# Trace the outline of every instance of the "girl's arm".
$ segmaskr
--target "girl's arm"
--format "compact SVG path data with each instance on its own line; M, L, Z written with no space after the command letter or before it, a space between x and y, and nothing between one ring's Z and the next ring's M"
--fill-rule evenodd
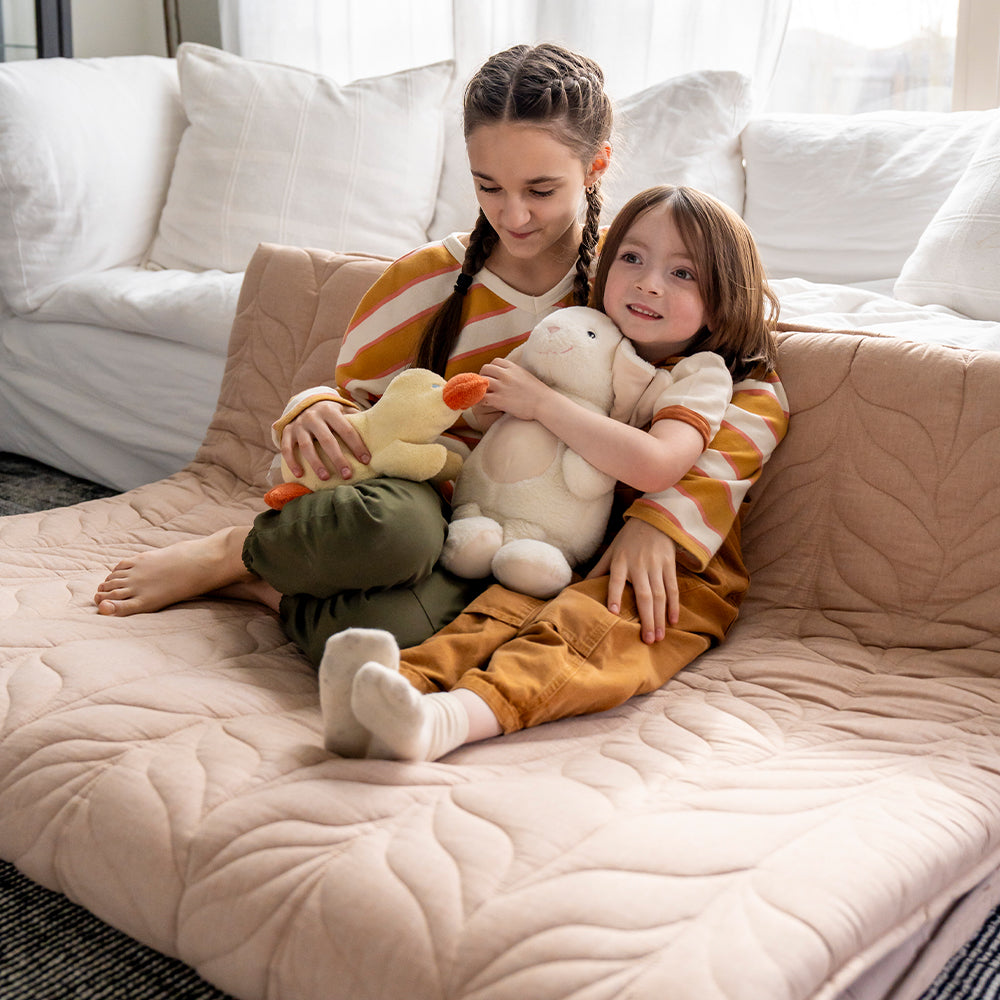
M677 483L704 450L707 441L702 429L683 420L673 419L658 420L648 432L589 409L566 397L508 359L497 359L480 370L491 382L484 402L489 406L525 420L536 420L597 469L645 493L658 493Z
M332 464L339 467L341 478L351 479L352 471L344 456L341 441L363 465L371 461L367 447L355 428L346 418L346 414L358 410L333 397L324 397L308 404L295 415L283 423L279 432L276 424L275 433L280 435L280 449L284 460L293 474L298 478L304 474L303 464L310 466L321 480L326 480L330 475L319 454L321 448Z
M680 607L676 568L676 546L672 538L655 527L639 519L628 518L587 577L609 576L607 605L612 613L618 614L626 584L632 585L641 624L643 643L653 643L665 638L668 624L673 626L679 619Z
M711 441L709 447L679 483L658 495L648 495L634 504L615 538L590 576L609 575L608 607L617 612L626 583L632 584L643 632L643 642L653 642L664 638L666 623L675 624L680 614L676 574L678 547L686 564L703 570L729 531L750 485L757 479L764 464L786 432L788 423L788 404L778 377L772 373L760 380L748 379L736 385L722 428Z

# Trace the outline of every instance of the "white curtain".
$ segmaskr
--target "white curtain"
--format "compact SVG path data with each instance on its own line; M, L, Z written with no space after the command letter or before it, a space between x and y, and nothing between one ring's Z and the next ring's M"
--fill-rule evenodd
M219 0L223 47L244 56L300 66L327 74L342 82L454 57L461 78L466 79L489 54L520 42L556 41L591 56L603 67L610 95L621 98L669 77L696 69L733 69L752 77L762 101L771 82L793 0L586 0L257 0Z

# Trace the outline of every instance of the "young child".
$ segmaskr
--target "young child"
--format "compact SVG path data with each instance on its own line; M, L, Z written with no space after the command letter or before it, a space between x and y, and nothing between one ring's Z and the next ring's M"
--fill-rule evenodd
M346 334L338 361L337 388L319 387L294 397L275 426L275 441L296 474L306 462L324 479L329 475L316 453L319 445L335 463L343 457L334 434L364 463L364 446L343 415L352 408L371 406L395 373L413 363L450 375L478 369L521 343L540 319L561 305L586 304L599 233L600 183L611 156L612 111L597 64L555 45L517 46L490 58L468 84L464 102L464 128L471 170L481 210L474 231L422 247L391 265L363 299ZM206 593L259 601L277 611L290 637L318 664L327 637L349 626L376 625L392 629L400 645L415 645L455 617L485 583L458 579L436 566L445 535L446 518L440 497L431 485L398 479L379 479L320 491L258 516L252 528L238 527L138 555L116 565L94 596L100 614L123 615L151 611ZM479 434L459 422L454 433L472 446Z
M354 629L331 637L319 668L326 746L343 755L432 761L463 744L569 716L605 710L658 687L711 645L721 642L734 621L749 580L740 554L740 517L742 500L787 429L787 402L774 368L776 352L772 332L778 311L749 232L739 216L708 195L684 188L662 187L642 192L622 209L603 242L591 302L606 311L649 363L668 368L698 351L720 354L733 378L732 396L721 422L680 403L654 413L647 431L588 412L504 359L483 367L492 384L486 399L494 408L539 421L595 466L645 493L625 509L626 524L641 524L641 539L668 538L679 547L676 571L678 591L667 598L671 629L650 636L637 601L656 600L656 584L669 589L669 574L656 565L644 582L631 547L620 531L588 577L545 602L492 585L454 621L418 647L400 652L391 635L380 630ZM624 585L631 578L635 597Z

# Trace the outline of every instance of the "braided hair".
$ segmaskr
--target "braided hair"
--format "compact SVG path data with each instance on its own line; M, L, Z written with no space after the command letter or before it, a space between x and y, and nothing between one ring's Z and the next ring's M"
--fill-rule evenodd
M604 76L599 66L591 60L555 44L545 43L536 46L518 45L490 57L467 85L464 101L464 134L466 138L480 125L507 122L532 124L549 132L572 151L587 167L610 139L613 115L610 101L604 91ZM500 239L484 213L480 211L453 291L429 321L417 349L414 364L443 374L451 351L461 331L465 293ZM602 199L599 178L586 191L587 208L574 277L574 302L585 306L589 300L590 272L597 250Z

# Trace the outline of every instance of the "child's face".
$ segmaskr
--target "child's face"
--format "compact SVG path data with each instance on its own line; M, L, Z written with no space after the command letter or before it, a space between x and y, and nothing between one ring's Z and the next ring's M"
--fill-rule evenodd
M635 347L640 356L654 365L673 355L683 353L707 320L694 262L685 246L668 205L658 205L639 216L627 232L609 268L603 301L605 311Z
M496 123L478 126L467 139L467 150L480 207L499 236L504 252L522 262L541 256L572 260L577 254L580 235L578 215L584 188L598 176L593 169L588 170L572 150L543 129L524 124Z

